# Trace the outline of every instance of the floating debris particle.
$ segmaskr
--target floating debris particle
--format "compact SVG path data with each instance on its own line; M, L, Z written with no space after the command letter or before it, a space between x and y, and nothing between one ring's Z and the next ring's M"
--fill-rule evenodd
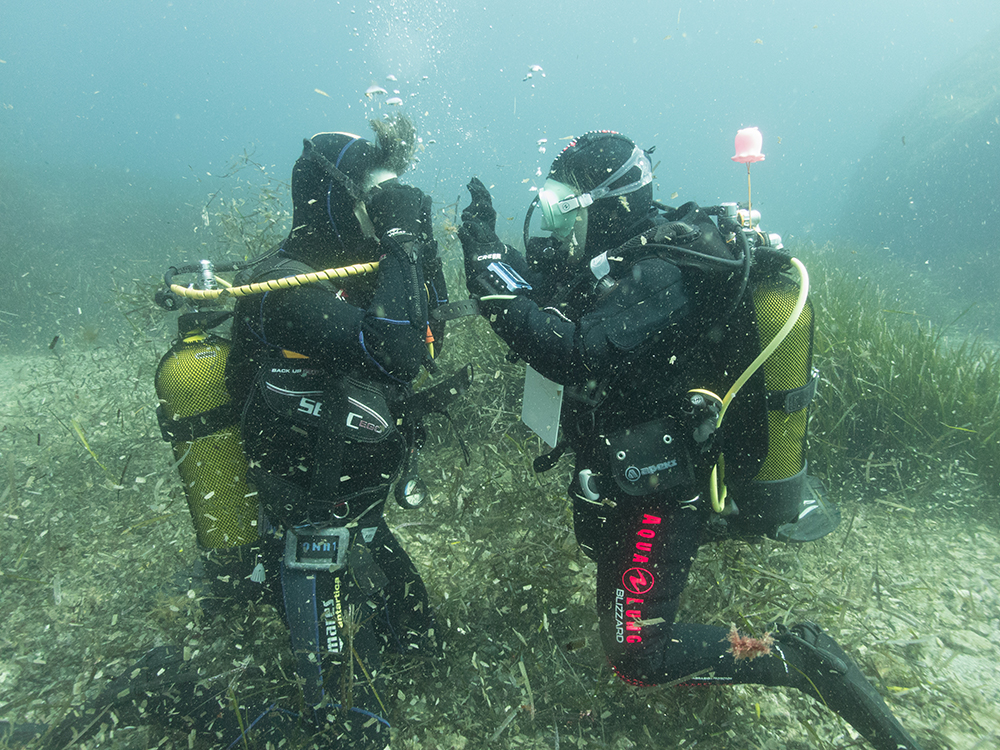
M399 97L393 97L386 100L386 105L398 106L403 104L403 100Z
M397 77L392 74L390 74L386 76L386 80L388 81L395 82L397 81Z
M319 94L328 98L330 98L330 95L324 91L317 88L316 89L315 87L314 92Z
M384 95L388 93L386 89L380 86L374 84L367 88L365 92L365 97L372 98L377 95Z
M526 75L522 80L526 81L533 78L535 73L540 73L541 77L545 77L545 73L540 65L529 65L529 71Z

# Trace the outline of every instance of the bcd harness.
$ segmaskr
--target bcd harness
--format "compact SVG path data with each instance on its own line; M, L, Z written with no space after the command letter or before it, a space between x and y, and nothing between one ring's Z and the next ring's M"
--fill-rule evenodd
M156 373L156 388L160 403L157 412L163 439L172 444L200 544L205 547L229 547L252 542L257 536L257 492L246 483L249 469L241 444L239 425L243 404L233 403L225 384L225 369L231 346L229 340L210 332L233 317L230 311L204 310L180 315L178 340L162 359ZM396 500L405 508L420 504L413 487L419 480L416 473L416 449L423 433L422 420L432 413L447 415L447 404L466 392L473 379L473 367L469 365L433 386L411 393L408 388L390 403L357 378L346 378L335 386L348 400L380 402L375 409L393 430L405 422L409 439L402 441L401 460L387 473L397 481ZM157 303L169 310L179 309L184 298L207 299L257 293L309 283L325 283L333 294L337 291L328 279L373 271L377 265L364 269L330 269L320 272L291 259L244 272L232 294L213 288L218 280L209 262L168 270L164 288L157 293ZM276 352L272 361L260 368L267 371L272 364L308 364L308 359L291 352ZM202 289L188 289L172 283L174 275L199 273L203 276ZM218 270L246 270L246 264L231 264Z

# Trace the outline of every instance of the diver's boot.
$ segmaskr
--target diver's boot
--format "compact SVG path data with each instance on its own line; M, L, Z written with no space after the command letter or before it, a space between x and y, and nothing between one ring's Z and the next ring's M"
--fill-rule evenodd
M815 623L804 622L787 629L779 626L775 646L784 661L789 684L823 703L850 724L878 750L921 750L920 746L899 723L881 697L861 672L849 655Z
M93 736L103 725L116 726L140 725L153 721L157 712L153 705L172 688L175 693L193 691L193 686L201 678L188 663L184 662L181 648L160 645L147 651L125 672L108 683L97 698L83 706L73 709L45 739L44 748L61 748L75 745ZM148 700L150 705L148 713L145 706L140 710L140 704Z
M191 661L185 661L182 648L162 644L146 652L123 673L108 683L96 699L73 711L42 740L42 747L53 750L74 746L93 736L104 726L125 726L154 725L190 732L195 729L198 736L238 742L244 737L277 741L284 738L290 725L296 723L295 715L279 709L277 705L241 706L240 714L217 699L218 684L209 687L205 674L199 671Z

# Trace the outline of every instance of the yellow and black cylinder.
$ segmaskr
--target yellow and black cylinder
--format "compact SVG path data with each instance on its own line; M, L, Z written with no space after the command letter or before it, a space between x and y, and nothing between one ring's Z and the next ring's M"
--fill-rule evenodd
M770 481L783 480L798 474L804 467L804 448L808 411L808 399L798 401L787 398L788 394L799 393L812 381L811 364L813 329L813 308L810 300L806 304L789 333L776 349L763 363L765 386L768 392L768 448L766 458L754 481ZM794 312L799 294L798 286L785 277L777 276L759 285L753 292L753 297L761 349L766 348Z
M226 339L196 330L178 340L161 360L155 374L155 388L160 403L158 414L163 438L171 443L184 488L199 544L207 548L226 548L251 543L258 537L258 502L256 493L247 481L248 464L242 446L238 412L232 403L225 384L225 369L231 343Z
M753 536L764 534L787 541L803 541L808 539L791 539L788 530L805 507L804 503L823 492L821 483L808 476L805 455L805 444L809 405L815 393L817 378L811 366L814 321L812 304L808 300L787 335L763 363L767 408L767 454L753 479L730 487L739 510L738 517L732 523L738 535ZM752 295L761 351L767 347L795 312L799 293L799 286L785 276L773 275L754 286ZM816 532L811 527L806 536L817 537L828 531Z

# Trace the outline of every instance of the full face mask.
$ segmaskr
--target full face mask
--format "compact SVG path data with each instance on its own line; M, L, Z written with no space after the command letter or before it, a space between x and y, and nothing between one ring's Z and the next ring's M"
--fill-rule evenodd
M580 192L572 186L549 177L538 193L538 201L543 217L541 226L543 230L548 231L558 240L565 240L572 232L581 210L602 199L618 197L634 192L652 182L652 169L648 158L641 148L635 146L629 158L616 170L597 186L587 192ZM639 167L639 176L633 181L612 189L611 186L627 174L634 167Z

